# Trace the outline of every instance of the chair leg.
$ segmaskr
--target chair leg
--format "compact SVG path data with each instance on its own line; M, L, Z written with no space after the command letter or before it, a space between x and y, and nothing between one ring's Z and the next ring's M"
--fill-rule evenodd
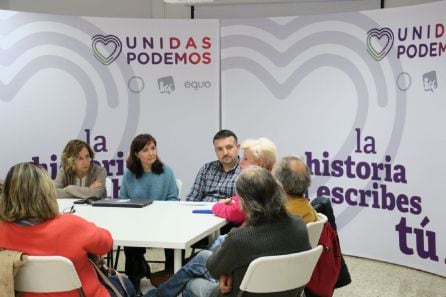
M78 289L79 295L81 297L86 297L86 296L82 288L82 287Z
M120 248L122 247L118 246L117 248L115 261L113 269L117 271L118 261L119 260Z
M114 250L110 250L107 254L107 266L110 267L114 267L113 251Z

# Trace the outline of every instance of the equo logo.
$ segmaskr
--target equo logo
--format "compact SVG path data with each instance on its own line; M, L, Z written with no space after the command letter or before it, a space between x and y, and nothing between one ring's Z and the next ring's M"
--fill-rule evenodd
M97 60L103 64L108 65L115 61L120 54L122 50L122 44L119 38L113 35L96 35L92 37L92 47L93 53Z
M184 85L185 88L191 88L195 90L198 90L204 88L210 88L212 85L210 81L186 81Z
M381 61L388 53L391 49L393 45L394 41L394 36L392 30L389 28L383 28L379 29L375 28L368 31L367 36L367 42L368 52L371 56L371 57L377 61Z

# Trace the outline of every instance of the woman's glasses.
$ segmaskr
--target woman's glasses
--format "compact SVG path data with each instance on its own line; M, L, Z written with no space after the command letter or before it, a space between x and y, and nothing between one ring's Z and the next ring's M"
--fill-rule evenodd
M76 206L74 205L72 205L72 206L64 208L62 212L62 213L66 214L75 213L76 211L74 207Z

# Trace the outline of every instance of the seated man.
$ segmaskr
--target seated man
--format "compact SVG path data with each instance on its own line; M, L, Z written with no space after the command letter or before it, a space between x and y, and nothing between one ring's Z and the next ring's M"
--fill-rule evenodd
M285 156L275 166L272 172L275 177L281 184L286 194L287 201L286 203L286 207L289 212L293 214L298 215L303 218L306 223L317 221L317 217L316 213L308 199L304 196L308 189L311 183L311 174L305 162L300 158L296 156Z
M204 201L215 202L220 199L230 197L235 194L234 187L235 180L240 171L239 166L238 150L239 148L237 137L232 131L226 130L221 130L214 135L213 142L214 147L218 160L206 164L200 169L190 192L186 197L186 200L191 201Z
M251 261L259 257L294 253L310 249L306 225L300 217L289 215L284 204L285 199L283 190L271 174L266 170L257 166L250 166L243 171L237 179L236 190L243 210L246 214L246 220L243 227L232 229L220 248L214 253L207 251L202 251L175 274L170 280L159 287L148 292L145 297L159 296L172 297L183 291L183 297L202 296L237 296L240 291L239 287L249 265ZM302 289L298 289L272 294L263 294L264 297L286 297L297 296Z

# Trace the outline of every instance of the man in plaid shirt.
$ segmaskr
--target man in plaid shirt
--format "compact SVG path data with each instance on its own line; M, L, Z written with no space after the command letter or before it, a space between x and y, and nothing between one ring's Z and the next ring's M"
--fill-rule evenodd
M218 160L207 163L200 169L190 192L186 197L186 200L191 201L198 201L215 202L221 199L231 197L235 194L235 180L240 172L238 152L239 150L239 146L237 137L231 130L221 130L214 135L213 142L214 147Z

